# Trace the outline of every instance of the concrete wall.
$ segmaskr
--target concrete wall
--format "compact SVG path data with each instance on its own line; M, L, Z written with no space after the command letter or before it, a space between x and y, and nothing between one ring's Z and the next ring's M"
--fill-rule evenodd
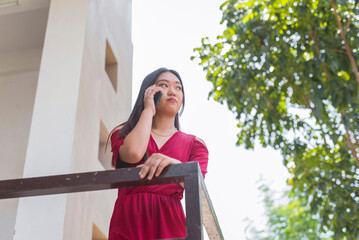
M23 176L30 177L66 173L71 171L74 132L80 81L87 12L87 1L53 0L50 5L37 88L31 125ZM16 219L14 239L18 240L29 239L63 239L66 203L67 195L46 196L20 199Z
M7 12L0 8L0 35L14 33L5 39L0 39L0 107L0 165L0 179L38 176L67 173L101 170L109 167L110 151L103 155L104 142L108 133L114 127L127 119L131 109L132 61L131 22L131 0L108 0L104 1L92 0L52 0L50 6L48 0L27 0L18 9L12 8ZM0 239L94 239L93 228L98 236L108 235L109 223L117 193L115 189L104 191L24 198L12 200L0 200ZM32 33L37 36L21 37L22 42L18 43L17 28L2 25L1 17L16 19L29 15L26 26L35 23L43 28L35 31L22 30ZM116 87L112 84L105 70L107 52L109 45L117 62L117 72ZM38 20L39 16L46 16L45 24Z
M132 63L131 22L131 1L124 1L112 0L102 1L90 0L88 6L87 25L78 105L78 112L76 121L72 167L72 172L103 170L104 166L99 162L99 153L105 149L99 148L101 140L101 133L109 132L120 123L127 120L131 109ZM69 194L67 198L66 218L65 222L64 239L91 239L92 223L96 225L103 234L108 235L109 222L112 214L114 204L117 194L117 190L102 191L83 193ZM113 86L105 70L106 41L109 43L117 60L117 92ZM107 161L104 165L108 168L110 164L111 149L107 148Z
M37 82L38 71L34 71L10 75L6 77L0 77L0 151L0 179L22 178L22 176L28 140L31 118ZM18 203L18 199L0 200L0 239L12 239L15 222Z
M30 8L14 8L14 7L0 9L0 118L0 179L22 178L30 130L33 109L36 92L43 44L48 13L48 1L43 1ZM0 200L0 239L8 240L13 238L15 224L18 205L18 199Z

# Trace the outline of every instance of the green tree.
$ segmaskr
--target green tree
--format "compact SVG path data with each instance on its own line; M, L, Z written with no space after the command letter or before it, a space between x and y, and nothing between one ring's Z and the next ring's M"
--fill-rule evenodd
M312 214L308 205L303 205L305 202L301 194L295 194L290 191L285 192L279 201L274 199L272 190L264 184L260 188L263 194L266 211L268 218L268 230L261 239L266 240L287 240L291 239L296 240L298 239L303 240L321 240L328 239L332 233L325 234L320 228L320 223L318 217ZM279 203L277 202L283 202L284 199L289 204Z
M208 38L203 38L201 47L195 49L195 56L191 59L197 59L207 74L207 80L213 83L213 88L208 95L223 104L227 104L229 109L236 114L239 130L237 144L253 149L256 140L264 147L270 146L281 151L285 164L292 176L289 183L299 199L309 205L313 215L318 215L321 229L333 233L333 239L359 239L359 104L359 77L357 68L359 56L359 8L356 0L250 0L246 1L228 0L221 5L223 15L221 23L226 25L226 30L217 39L215 43L211 43Z

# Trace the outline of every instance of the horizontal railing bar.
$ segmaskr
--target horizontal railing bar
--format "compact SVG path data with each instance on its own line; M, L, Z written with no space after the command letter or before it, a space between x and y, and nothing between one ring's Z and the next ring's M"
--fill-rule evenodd
M21 179L4 180L0 181L0 199L45 195L67 193L89 191L102 190L119 188L145 186L183 182L186 174L194 173L197 169L197 163L189 163L185 164L178 164L167 167L160 176L152 179L153 180L141 179L139 175L140 168L129 168L103 171L69 174L48 176L44 177L25 178Z
M112 170L89 172L48 176L28 178L4 180L0 180L0 199L4 199L45 195L69 193L112 189L165 184L184 182L185 177L198 175L201 188L202 205L199 210L203 212L203 223L211 240L224 239L213 207L197 162L177 164L166 167L163 171L161 175L150 180L140 178L139 175L140 168L128 168ZM187 232L188 236L187 239L194 239L191 232ZM192 187L185 184L185 191ZM196 197L192 196L191 199L199 199ZM186 228L189 228L186 222Z

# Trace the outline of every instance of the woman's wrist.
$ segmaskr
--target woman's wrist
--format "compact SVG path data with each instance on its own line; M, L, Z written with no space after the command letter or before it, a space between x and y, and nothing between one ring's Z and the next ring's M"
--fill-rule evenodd
M146 107L142 112L142 114L148 115L147 114L152 118L155 114L155 113L151 107Z

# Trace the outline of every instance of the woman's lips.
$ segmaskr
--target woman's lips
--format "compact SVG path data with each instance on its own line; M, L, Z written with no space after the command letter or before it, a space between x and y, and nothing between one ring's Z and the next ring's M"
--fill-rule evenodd
M170 98L166 101L174 102L177 102L175 98Z

